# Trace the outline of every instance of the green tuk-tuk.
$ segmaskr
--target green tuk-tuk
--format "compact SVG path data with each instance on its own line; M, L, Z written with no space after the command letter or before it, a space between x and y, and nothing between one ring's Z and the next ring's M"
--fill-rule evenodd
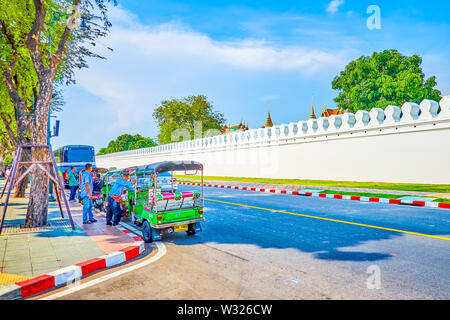
M160 240L164 234L169 233L185 231L188 235L193 235L202 230L200 222L204 221L203 212L204 205L203 192L203 164L192 161L168 161L131 168L109 172L104 176L103 191L105 202L107 202L108 192L123 171L128 171L132 177L136 182L135 192L126 191L122 197L124 206L123 209L131 213L132 221L139 226L142 226L142 236L145 242L151 242L155 240ZM173 178L172 181L172 192L162 193L158 185L157 175L166 172L170 172L172 176L174 171L183 171L185 175L195 175L200 172L202 176L202 187L201 191L195 191L173 192Z

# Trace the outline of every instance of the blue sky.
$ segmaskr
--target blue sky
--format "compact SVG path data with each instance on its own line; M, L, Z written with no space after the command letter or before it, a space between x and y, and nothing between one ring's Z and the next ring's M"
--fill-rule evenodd
M98 42L97 50L106 56L107 60L90 60L90 68L76 72L77 85L65 88L66 107L57 115L61 122L60 137L51 139L54 147L70 144L91 144L98 150L120 134L127 133L155 137L158 131L151 114L162 99L179 98L194 94L205 94L217 110L222 111L230 124L236 124L243 120L248 122L250 128L257 128L265 123L269 104L274 124L294 122L307 119L310 113L312 96L317 113L325 106L334 107L333 98L338 95L331 87L331 81L353 59L387 49L397 49L404 55L418 54L423 57L423 68L426 76L436 75L439 89L444 94L450 94L450 21L448 17L450 1L353 1L349 0L307 1L187 1L119 0L120 6L111 9L110 14L113 25L110 36ZM370 15L366 11L370 5L378 5L381 13L381 29L369 29L366 22ZM115 52L106 51L106 45L113 47Z

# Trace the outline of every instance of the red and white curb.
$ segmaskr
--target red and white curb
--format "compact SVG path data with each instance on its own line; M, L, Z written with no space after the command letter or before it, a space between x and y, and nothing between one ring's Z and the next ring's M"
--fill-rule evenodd
M134 244L118 251L79 263L27 280L16 283L8 286L0 287L0 300L10 300L24 298L43 292L47 290L72 283L96 271L113 267L136 258L145 251L145 244L142 238L136 236L127 229L118 226L116 228L130 236L134 240Z
M406 200L385 198L371 197L354 196L348 195L328 194L320 193L314 193L302 191L296 191L284 190L249 187L230 185L203 184L204 187L209 187L226 189L243 190L279 194L296 195L316 197L333 199L348 200L377 203L404 205L408 205L433 208L450 209L450 203L444 203L424 201L420 201ZM186 185L201 186L201 183L195 183L179 182L179 184Z

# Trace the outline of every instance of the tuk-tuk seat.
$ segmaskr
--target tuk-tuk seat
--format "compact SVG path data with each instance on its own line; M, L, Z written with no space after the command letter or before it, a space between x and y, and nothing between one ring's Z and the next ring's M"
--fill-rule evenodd
M157 195L153 197L152 202L152 212L157 212L175 210L183 209L188 208L193 208L195 205L197 199L199 198L200 194L198 191L186 191L188 192L183 192L169 193Z

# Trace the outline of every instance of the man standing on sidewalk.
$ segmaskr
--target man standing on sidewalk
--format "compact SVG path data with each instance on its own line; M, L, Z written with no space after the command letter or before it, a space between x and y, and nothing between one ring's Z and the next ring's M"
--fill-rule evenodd
M122 211L120 207L120 203L116 200L117 198L120 202L120 198L126 188L132 192L135 192L134 185L135 181L129 181L130 177L129 173L125 171L122 175L122 177L117 180L114 185L111 189L109 193L108 202L108 207L106 217L106 221L107 219L106 225L112 225L116 226L120 221ZM111 224L111 219L113 220Z
M69 173L68 172L68 176L70 191L70 196L69 201L74 201L75 199L76 192L78 188L78 183L77 178L75 174L75 167L71 167L71 169Z
M92 193L93 189L92 168L92 164L86 164L85 169L82 175L81 180L81 193L80 195L83 200L83 224L90 224L97 221L93 216L93 210Z

